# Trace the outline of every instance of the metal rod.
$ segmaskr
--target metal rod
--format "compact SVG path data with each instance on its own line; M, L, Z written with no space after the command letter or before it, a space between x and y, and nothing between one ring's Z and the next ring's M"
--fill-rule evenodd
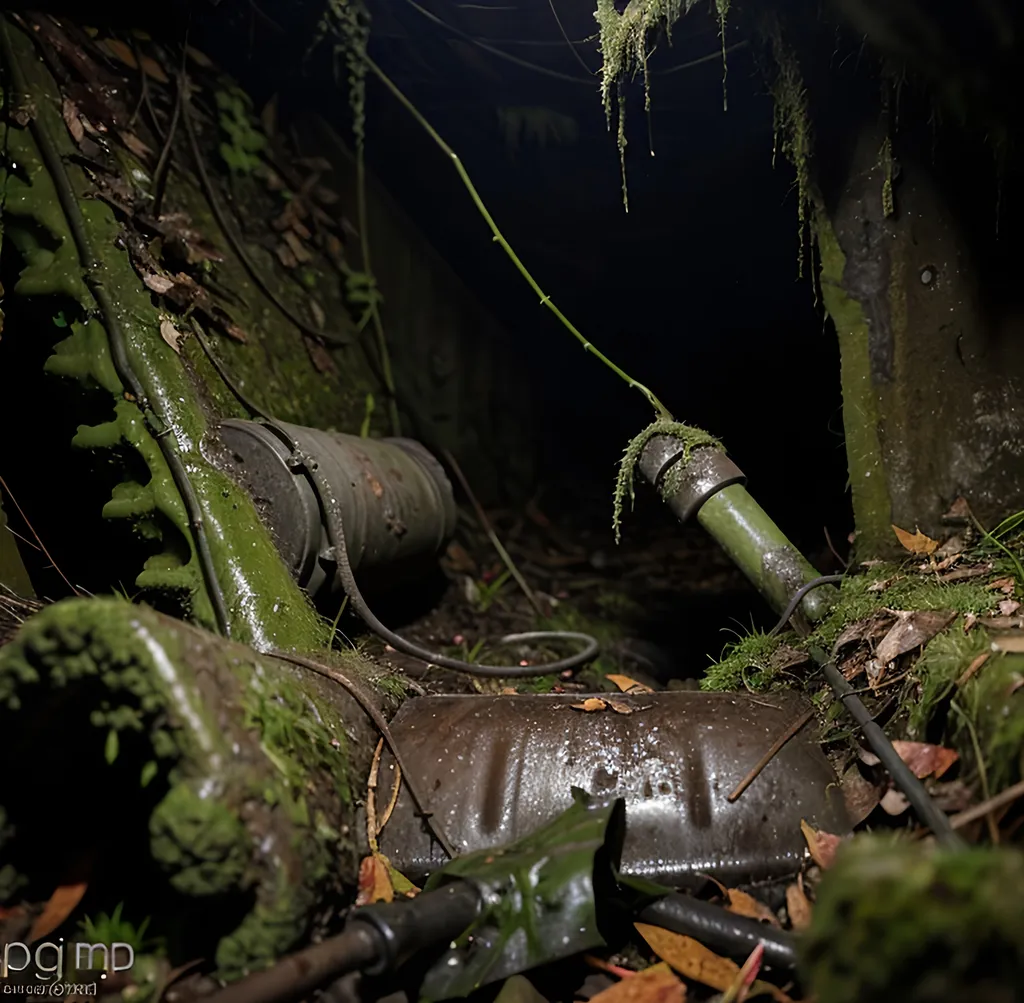
M720 906L681 894L671 894L644 908L638 917L639 921L664 928L696 939L706 946L739 959L745 959L759 943L764 944L764 960L772 966L789 969L796 968L796 940L793 935L753 919L732 913Z

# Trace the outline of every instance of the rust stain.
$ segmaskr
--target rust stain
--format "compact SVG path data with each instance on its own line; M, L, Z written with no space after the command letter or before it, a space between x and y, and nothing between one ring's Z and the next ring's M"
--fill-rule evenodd
M381 499L384 493L384 488L378 479L369 470L365 470L364 475L370 486L376 498Z

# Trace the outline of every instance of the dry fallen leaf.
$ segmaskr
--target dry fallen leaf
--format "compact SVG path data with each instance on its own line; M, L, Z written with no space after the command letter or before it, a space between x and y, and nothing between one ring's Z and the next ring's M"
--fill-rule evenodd
M83 881L75 883L59 886L51 896L43 911L34 921L28 936L28 942L31 943L49 934L61 926L79 904L87 889L88 883Z
M1015 587L1015 581L1013 577L1004 577L990 583L986 588L1000 591L1007 596L1012 595Z
M387 868L379 854L373 854L361 860L358 876L358 892L355 906L361 906L368 905L379 901L390 902L394 901L394 891Z
M580 703L571 705L572 709L580 710L586 712L595 712L603 710L608 706L604 700L594 697L586 699Z
M873 782L862 774L857 765L853 764L845 772L840 783L840 787L851 824L857 826L868 817L878 804L885 790L885 783Z
M685 977L692 979L717 990L724 992L733 984L740 972L740 967L730 960L717 955L692 938L652 925L637 922L634 926L656 955ZM780 1003L789 1003L789 998L779 988L758 981L753 988L767 991Z
M798 931L806 929L810 923L812 915L812 905L803 889L802 875L797 882L787 887L786 892L787 910L793 929Z
M869 679L873 685L879 681L886 667L899 656L925 644L950 624L956 617L955 611L945 610L919 610L910 612L896 611L897 621L880 641L868 666Z
M807 843L810 854L815 863L823 869L828 869L833 862L837 850L844 838L823 831L815 830L806 820L801 819L801 829Z
M893 748L919 780L932 775L938 780L959 758L958 753L954 750L931 744L897 740L892 742Z
M84 138L84 128L80 119L76 105L69 98L64 97L62 107L62 114L68 130L76 144L81 143Z
M666 963L659 963L623 979L592 997L590 1003L670 1003L683 1003L686 997L686 987Z
M1021 607L1021 603L1012 599L1006 599L998 603L998 609L1001 615L1009 617L1013 615Z
M156 274L148 274L143 277L144 284L153 291L161 295L165 294L169 291L174 288L175 283L167 277Z
M634 709L627 704L620 702L622 701L607 700L607 705L615 712L624 715L632 714Z
M996 650L1009 653L1024 653L1024 632L1017 630L1015 633L999 635L992 638L992 647Z
M726 907L729 911L738 915L745 916L776 927L782 926L776 915L767 905L745 892L735 889L726 889L727 902Z
M892 527L900 543L910 553L918 555L931 555L939 546L938 541L932 539L917 529L913 534L894 525Z
M625 675L617 674L608 674L605 678L612 682L620 691L628 693L650 693L654 691L651 688Z
M175 352L180 354L180 341L182 337L182 333L176 329L174 325L170 320L165 318L161 321L160 328L160 332L163 339Z

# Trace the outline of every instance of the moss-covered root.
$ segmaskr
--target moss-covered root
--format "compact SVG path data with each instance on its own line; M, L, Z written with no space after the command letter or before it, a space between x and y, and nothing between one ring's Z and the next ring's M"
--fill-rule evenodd
M122 853L139 855L139 869L154 874L150 908L163 896L226 919L220 930L211 921L206 957L215 957L219 974L230 980L281 955L317 929L315 918L329 912L356 873L359 851L348 835L354 821L353 779L358 788L376 736L352 697L328 681L118 598L71 599L45 608L23 626L14 640L0 649L0 731L8 748L17 749L20 768L0 792L6 869L0 889L17 887L19 874L39 870L40 845L68 838L57 816L95 808L98 793L117 791L116 799L100 802L117 815L114 835ZM120 859L104 871L137 881ZM53 783L53 775L90 778L90 783ZM366 677L362 665L346 665L345 672ZM131 888L108 888L114 902ZM39 802L56 802L51 817Z
M817 999L831 1003L961 1003L1013 1003L1024 998L1024 855L1014 850L977 848L959 852L928 851L920 844L864 836L845 845L822 882L811 927L802 939L802 971Z

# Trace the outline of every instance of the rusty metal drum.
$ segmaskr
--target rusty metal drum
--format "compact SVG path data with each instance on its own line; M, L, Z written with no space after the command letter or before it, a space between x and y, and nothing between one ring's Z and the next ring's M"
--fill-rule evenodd
M299 584L315 597L336 588L329 559L328 539L316 487L305 471L291 460L291 442L315 461L340 501L350 562L364 590L375 591L422 571L442 552L455 529L456 513L452 487L441 465L420 443L407 439L372 439L278 422L227 420L219 426L225 466L249 491L283 558Z

